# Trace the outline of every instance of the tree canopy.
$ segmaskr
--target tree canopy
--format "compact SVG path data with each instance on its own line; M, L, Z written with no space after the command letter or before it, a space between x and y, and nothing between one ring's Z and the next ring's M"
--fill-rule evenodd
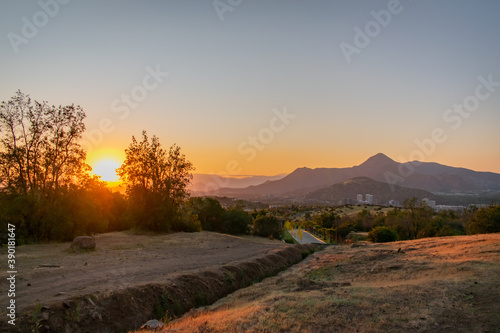
M85 114L81 107L72 105L55 107L43 102L32 101L28 96L19 91L11 100L2 102L0 106L0 180L5 189L12 193L26 194L40 190L45 192L78 183L90 168L85 162L86 154L78 142L85 130L84 120Z
M195 169L182 153L177 145L172 145L168 151L162 148L158 137L154 136L150 139L144 130L142 134L142 142L133 137L132 142L125 151L126 157L124 162L117 172L121 179L126 185L126 192L129 199L129 206L131 215L137 226L154 231L168 231L172 229L182 229L184 216L181 211L181 205L188 196L187 187L192 178L191 171Z

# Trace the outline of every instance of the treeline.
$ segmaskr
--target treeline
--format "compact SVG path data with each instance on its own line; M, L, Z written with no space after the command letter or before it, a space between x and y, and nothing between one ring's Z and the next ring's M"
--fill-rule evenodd
M313 231L332 241L343 241L352 232L371 232L372 240L377 241L377 234L382 234L385 240L408 240L429 237L436 237L500 232L500 205L479 208L472 206L460 212L451 210L435 211L423 203L417 204L417 199L413 198L411 200L407 200L402 208L395 208L386 212L382 212L380 207L371 210L363 209L354 216L343 215L336 213L336 209L332 208L330 212L325 212L312 219L306 220L303 224L306 230Z
M247 234L252 232L259 235L281 238L281 221L264 215L252 216L239 208L223 209L218 201L208 198L189 198L187 187L192 178L191 171L195 169L175 144L168 149L164 149L155 135L150 139L145 131L140 141L132 136L132 142L125 151L126 159L117 172L126 187L126 195L114 193L98 177L89 175L90 166L86 164L86 154L79 142L85 130L84 120L85 114L80 106L51 106L46 102L33 101L19 90L12 99L0 104L0 222L2 226L0 238L5 238L8 223L16 225L16 239L18 243L69 241L79 235L90 235L103 232L127 230L133 228L157 232L184 231L192 232L206 230L232 234Z

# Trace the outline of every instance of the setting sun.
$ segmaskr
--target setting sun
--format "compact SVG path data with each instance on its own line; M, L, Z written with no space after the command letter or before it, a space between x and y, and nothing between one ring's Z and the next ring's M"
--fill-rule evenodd
M116 173L116 169L120 167L124 159L124 153L118 150L112 149L102 149L97 151L92 152L87 158L87 162L92 168L91 174L94 174L101 177L100 179L109 183L119 183L119 178Z
M101 180L109 182L115 182L119 180L119 178L117 174L116 173L116 169L120 167L120 163L115 160L111 159L103 159L105 160L101 160L94 164L93 169L93 173L99 176L101 176Z

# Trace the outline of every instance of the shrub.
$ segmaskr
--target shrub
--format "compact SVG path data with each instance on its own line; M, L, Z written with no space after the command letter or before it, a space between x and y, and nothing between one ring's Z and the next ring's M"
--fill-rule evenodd
M370 231L368 235L368 239L374 242L380 243L397 241L398 239L397 233L393 229L386 227L375 227Z
M276 239L283 239L283 230L280 221L276 217L272 216L261 216L254 219L253 230L253 234L259 236L264 237L268 237Z
M252 222L252 218L250 214L240 209L236 208L232 208L225 211L224 215L225 221L224 225L225 227L225 232L233 235L248 234L249 232L250 226Z
M468 234L474 234L493 233L500 232L500 206L496 205L492 205L488 207L481 208L475 212L473 216L468 220L466 227Z

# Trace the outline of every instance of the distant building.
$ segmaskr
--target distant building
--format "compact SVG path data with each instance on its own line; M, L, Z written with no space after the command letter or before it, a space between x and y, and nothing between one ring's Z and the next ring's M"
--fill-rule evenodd
M369 194L366 194L366 204L373 204L373 195Z
M459 206L443 205L442 205L436 205L435 208L438 211L447 210L462 211L467 207L463 206Z
M431 208L434 209L436 208L436 202L433 200L427 199L429 198L425 198L421 201Z
M389 206L398 207L400 206L400 202L396 200L390 200L389 202Z
M358 204L361 203L365 202L363 200L363 196L362 194L358 194L357 197Z
M352 202L353 200L349 198L344 198L338 201L340 202L337 204L342 205L352 204Z

